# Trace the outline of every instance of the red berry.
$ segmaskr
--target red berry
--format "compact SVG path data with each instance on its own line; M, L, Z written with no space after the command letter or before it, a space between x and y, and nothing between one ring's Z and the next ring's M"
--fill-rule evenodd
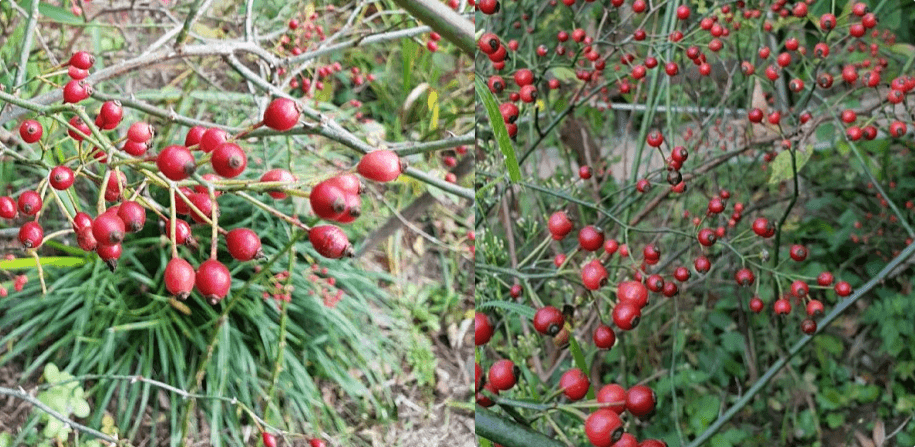
M765 238L769 238L775 235L775 226L769 222L765 217L759 217L753 222L752 227L753 231L758 235Z
M74 182L74 173L69 167L61 165L51 170L49 177L49 183L51 187L57 190L64 190L70 187Z
M762 311L764 307L763 301L757 296L753 296L749 302L749 306L751 311L758 313Z
M534 80L534 75L531 70L526 68L522 68L515 72L514 79L517 85L521 87L532 84Z
M361 194L366 189L358 176L354 174L342 174L330 178L325 181L326 182L337 187L346 194Z
M818 274L817 281L818 285L823 286L828 286L832 284L834 280L834 276L829 271L825 271Z
M488 382L501 391L509 390L516 384L521 370L510 360L503 359L496 362L490 367L488 377Z
M144 155L148 151L148 146L146 143L142 143L130 140L127 140L122 148L122 150L130 155L137 157Z
M685 5L681 5L677 8L676 12L677 18L680 20L685 20L689 18L691 13L689 6Z
M344 194L340 189L328 182L324 181L316 185L312 189L309 195L309 199L313 212L321 218L329 220L336 220L346 209L346 198Z
M117 215L123 222L128 232L135 233L141 231L145 224L146 218L146 209L136 201L125 201L118 207Z
M592 225L589 225L582 228L579 233L579 242L582 249L589 251L595 251L601 248L604 242L604 235L602 230Z
M557 211L551 215L548 221L548 227L553 239L560 240L573 230L573 226L572 222L564 211Z
M621 414L625 410L626 394L626 390L621 386L617 384L608 384L601 388L596 395L597 402L607 404L601 408L609 409L617 414Z
M92 219L87 213L83 212L78 212L74 217L74 221L73 225L74 227L74 231L77 231L83 228L87 227L91 227L92 223Z
M605 241L604 245L604 249L607 254L611 255L615 253L619 248L619 242L614 239L609 239Z
M585 422L585 433L591 443L597 447L610 447L620 439L624 433L622 421L616 412L606 409L599 409L590 415Z
M807 256L808 252L806 248L802 245L798 244L795 244L790 247L789 253L791 258L796 261L800 262L805 260Z
M231 276L227 267L216 259L209 259L201 264L198 269L195 278L195 285L197 289L210 304L215 304L225 297L229 292L231 285Z
M817 323L813 320L808 318L803 320L801 324L801 330L806 334L810 335L816 332L817 328Z
M824 311L824 306L822 302L818 300L813 299L813 300L808 301L806 308L807 315L812 316L816 316L822 314Z
M845 281L841 281L835 284L834 289L837 295L844 297L848 296L852 293L852 289L849 283Z
M192 265L187 261L178 257L174 257L169 262L166 267L164 275L164 280L166 288L170 293L178 298L183 300L187 298L194 287L196 274Z
M314 227L309 232L309 240L317 252L322 256L332 259L337 259L346 256L351 256L353 253L353 249L348 240L347 236L339 227L332 225L323 225Z
M786 315L790 313L792 308L791 304L789 300L784 298L780 298L774 302L773 306L774 312L778 315Z
M656 395L652 389L643 385L636 385L627 390L626 401L626 408L628 412L637 417L641 417L649 415L654 412L657 399Z
M705 273L709 271L711 267L711 263L707 257L703 256L700 256L695 259L694 264L695 269L699 273Z
M595 345L600 349L611 349L615 343L616 339L615 333L611 327L601 323L593 332L593 340Z
M275 435L272 434L267 432L263 432L262 434L262 438L264 446L265 447L276 447L277 445L276 439Z
M639 324L641 315L641 308L635 302L619 302L614 307L612 313L612 317L616 326L623 330L632 330Z
M41 196L34 190L27 190L20 195L18 199L18 209L23 215L30 216L37 214L42 207L43 204Z
M206 223L207 219L212 220L213 216L218 212L218 203L213 200L211 200L208 194L192 193L188 195L188 197L191 203L197 209L189 208L189 212L193 220L198 223Z
M287 98L276 98L269 104L264 113L263 121L266 126L279 131L285 131L294 127L298 122L301 113L301 109L295 101Z
M660 131L652 131L647 135L647 139L646 141L649 146L655 147L659 147L664 142L664 138Z
M799 298L803 298L807 296L809 292L809 287L803 280L797 280L792 283L791 287L791 291L792 295Z
M96 252L101 260L108 262L112 262L120 258L122 254L122 244L118 243L119 244L107 245L99 244L96 248Z
M716 242L717 238L715 231L708 228L706 228L699 231L697 238L700 244L707 247L712 245Z
M179 181L185 179L195 172L196 166L194 157L191 153L185 146L175 145L171 145L164 148L157 157L156 164L161 173L167 178L174 181Z
M565 323L564 318L560 310L552 306L544 306L537 310L533 319L533 324L535 329L542 334L550 336L555 336L563 327Z
M397 178L404 171L404 167L399 157L395 152L388 150L376 150L363 156L357 166L358 173L367 179L379 182L388 182Z
M487 315L476 311L475 316L475 345L480 346L486 344L491 338L494 332L494 329Z
M206 153L212 152L219 146L227 141L228 137L227 133L223 130L219 128L209 128L200 136L199 145L199 149Z
M91 222L89 226L79 228L76 232L77 236L77 242L81 249L87 252L92 252L96 250L98 246L98 244L92 232Z
M120 243L124 238L126 231L124 222L117 214L111 213L103 213L94 220L92 226L94 238L102 245L114 245Z
M234 178L241 174L245 169L247 165L247 155L241 147L234 143L227 142L219 145L213 152L211 160L212 167L217 174L225 178Z
M510 289L510 295L512 298L516 298L520 297L523 291L522 285L518 284L513 284Z
M89 97L92 92L92 87L84 80L74 80L69 81L64 87L63 92L64 103L77 103Z
M259 236L253 230L246 228L237 228L228 232L226 236L227 248L231 256L235 259L241 261L248 261L262 255L261 248L261 242Z
M618 284L617 291L617 301L620 303L631 303L641 308L647 305L648 301L648 289L642 283L635 281L626 281Z
M595 260L586 264L586 265L582 267L581 276L584 286L590 290L597 290L607 283L608 272L600 263Z
M116 128L120 123L123 117L123 109L119 101L106 101L102 106L96 118L95 125L104 130L110 130Z
M674 278L679 281L684 282L689 279L691 275L689 271L686 267L680 266L674 272Z
M19 241L27 248L36 248L40 246L42 242L44 234L41 225L35 221L30 221L23 224L19 229L18 236Z
M585 397L590 386L590 382L586 374L581 370L577 368L574 368L567 371L561 376L559 384L565 396L572 401L576 401Z
M735 280L739 286L747 286L751 285L754 281L755 277L753 273L749 268L743 268L738 270L735 274Z
M135 122L129 127L127 135L128 140L137 143L146 143L151 140L154 134L154 130L152 126L145 122Z
M309 440L309 446L312 447L326 447L326 443L322 440L317 438L313 438Z
M89 53L85 51L80 51L72 54L68 64L82 70L89 70L93 66L95 58Z
M261 182L281 182L292 183L298 180L291 172L284 169L273 169L263 174L260 179ZM287 198L287 194L279 190L272 190L267 193L273 198L279 200Z
M25 120L20 124L19 132L22 139L27 143L31 144L40 140L43 134L43 127L37 120Z
M203 126L194 126L188 130L185 138L184 145L187 147L191 147L199 144L203 135L204 135L207 130L207 128Z

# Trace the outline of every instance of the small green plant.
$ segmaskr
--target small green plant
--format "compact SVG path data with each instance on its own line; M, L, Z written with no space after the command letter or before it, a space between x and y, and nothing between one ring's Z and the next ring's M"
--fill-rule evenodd
M54 363L49 363L45 366L42 378L47 384L51 386L38 394L38 400L61 415L68 418L72 416L80 418L88 417L90 413L90 406L84 395L84 390L71 374L64 371L60 371ZM66 423L44 411L41 416L44 424L43 435L48 440L66 442L72 429ZM43 411L39 408L34 411Z

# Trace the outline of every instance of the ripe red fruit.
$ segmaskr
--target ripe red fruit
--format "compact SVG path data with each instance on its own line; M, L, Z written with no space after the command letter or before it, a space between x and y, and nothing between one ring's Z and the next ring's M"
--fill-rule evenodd
M226 236L227 248L231 256L235 259L241 261L247 261L262 256L260 237L253 230L246 228L237 228L228 232Z
M313 438L309 440L309 446L312 447L326 447L326 443L322 440L317 438Z
M123 189L127 182L126 176L123 171L118 171L116 172L112 172L107 181L104 193L104 197L106 201L115 201L120 197Z
M182 300L186 299L194 287L196 274L192 265L187 261L178 257L174 257L169 262L166 267L164 275L164 280L166 288L171 294Z
M187 147L191 147L199 144L203 135L204 135L207 130L204 126L194 126L188 130L185 138L184 145Z
M810 335L816 332L817 328L817 323L813 320L808 318L803 320L801 324L801 330L806 334Z
M572 231L573 227L572 222L564 211L557 211L551 215L548 221L548 228L554 240L562 240L566 235Z
M213 152L211 160L212 167L217 174L225 178L234 178L241 174L245 169L247 165L247 156L244 150L236 144L227 142L219 145Z
M790 313L792 308L791 304L789 300L785 298L780 298L774 302L773 306L774 312L778 315L786 315Z
M264 446L265 447L275 447L277 446L276 439L275 435L272 434L267 432L263 432L262 434L262 438Z
M324 219L331 220L336 220L346 209L346 198L344 194L340 189L328 182L324 181L314 186L310 193L309 198L312 209L315 214Z
M637 417L641 417L649 415L653 413L655 409L657 399L656 395L652 389L643 385L636 385L627 390L626 401L626 408L628 412Z
M141 231L145 224L146 218L146 209L136 201L124 201L119 207L117 211L117 215L123 222L128 232L135 233Z
M317 252L322 256L332 259L337 259L346 256L352 256L353 250L345 233L339 227L332 225L323 225L314 227L309 232L309 240Z
M563 328L565 321L561 311L552 306L544 306L537 310L533 319L533 323L535 330L542 334L550 336L554 336Z
M128 141L139 143L146 143L151 140L154 134L154 130L152 126L145 122L134 122L129 128L127 134Z
M699 231L697 238L700 244L707 247L713 245L717 239L716 233L713 229L705 228Z
M490 367L488 375L488 382L501 391L509 390L517 383L518 377L520 374L520 369L510 360L503 359L496 362Z
M581 276L584 286L590 290L597 290L607 283L608 271L598 262L595 260L582 267Z
M836 294L842 297L846 297L852 293L852 289L849 283L845 281L839 281L834 287Z
M652 131L646 136L646 141L649 146L655 147L659 147L664 142L664 138L660 131Z
M614 322L620 329L628 331L634 329L640 321L641 313L641 307L632 302L619 302L613 307L612 316Z
M789 253L791 258L796 261L800 262L805 260L808 254L807 248L799 244L795 244L790 247Z
M356 220L361 214L361 196L354 194L345 194L345 210L335 220L336 222L343 223L350 223Z
M626 281L618 284L617 291L617 299L619 303L632 303L641 308L648 304L648 290L645 285L637 281Z
M753 221L752 230L758 235L765 238L769 238L775 235L775 226L769 222L765 217L760 217Z
M92 252L96 250L98 246L97 242L92 232L91 224L90 222L90 226L82 227L76 230L77 238L77 242L81 249L87 252Z
M615 343L616 339L615 333L611 327L601 323L593 332L593 340L595 345L600 349L611 349Z
M817 280L818 285L823 286L828 286L832 284L834 280L834 275L827 271L823 271L818 275Z
M593 175L593 171L591 167L589 166L581 166L579 169L579 177L584 180L590 179Z
M475 394L476 403L484 407L490 407L496 403L490 399L486 394L479 392ZM499 395L499 390L489 383L485 383L483 387L484 390L489 392L495 395Z
M122 150L130 155L137 157L144 155L148 151L148 146L146 143L142 143L130 140L127 140L122 148Z
M119 244L107 245L99 244L96 248L96 252L101 260L111 263L120 258L122 254L122 244L118 243ZM113 264L110 264L110 266L113 270Z
M791 291L792 295L799 298L803 298L807 296L809 292L809 287L804 281L800 280L795 280L791 286Z
M582 249L589 251L596 251L602 247L604 240L604 234L602 230L592 225L589 225L582 228L579 233L579 242Z
M596 396L597 402L607 404L609 404L601 407L615 412L616 414L620 414L625 410L626 394L626 390L621 386L617 384L607 384L598 391Z
M0 199L0 217L7 219L11 219L15 218L18 210L16 202L12 198L8 196L2 196Z
M27 190L20 195L18 199L18 209L23 215L30 216L37 214L42 207L43 204L41 196L34 190Z
M185 179L195 172L196 166L194 157L186 147L178 145L171 145L164 148L157 157L156 164L161 173L167 178L174 181L179 181Z
M622 421L617 413L607 409L599 409L590 415L585 422L585 432L590 442L597 447L610 447L620 439L624 433L623 428Z
M227 267L216 259L209 259L201 264L198 269L195 278L195 285L197 289L210 304L215 304L225 297L229 292L231 285L231 276Z
M830 13L824 13L820 19L820 28L824 31L829 31L835 28L837 20L834 14Z
M61 165L52 169L49 176L49 183L51 187L57 190L64 190L70 187L74 182L75 177L73 171L69 167Z
M513 284L510 289L510 295L512 298L516 298L520 297L523 291L522 285L518 284Z
M68 135L72 138L77 141L83 141L84 138L83 135L87 136L91 134L91 130L89 128L78 116L75 116L69 120L69 124L79 131L78 132L72 129L68 129Z
M83 70L73 66L69 66L68 69L68 75L71 79L78 80L82 80L86 78L89 74L88 70Z
M822 302L818 300L813 299L807 302L806 309L807 315L812 316L816 316L822 314L824 311L824 306Z
M213 151L222 144L226 142L228 137L227 133L223 130L219 128L209 128L200 136L199 149L206 153L212 152Z
M743 268L738 270L735 274L735 280L739 286L747 286L751 285L754 281L755 277L752 271L748 268Z
M590 386L590 382L586 374L581 370L577 368L574 368L567 371L561 376L559 384L565 396L572 401L576 401L584 398L587 393Z
M684 282L689 279L691 275L689 271L686 267L681 266L674 270L674 278L680 282Z
M78 212L74 217L73 221L74 231L77 231L83 228L87 227L91 227L92 223L92 219L87 213L83 212Z
M604 249L607 254L611 255L615 253L619 248L619 244L617 240L613 239L610 239L605 241L604 245Z
M690 8L686 5L682 5L677 8L676 13L678 19L681 20L685 20L689 18L691 13L691 12Z
M89 97L92 92L92 87L84 80L74 80L69 81L64 87L63 94L64 103L77 103Z
M671 282L665 282L663 286L662 293L666 297L673 297L679 293L679 288L675 283Z
M97 216L92 225L93 235L100 245L114 245L120 243L124 238L126 231L124 222L116 213L105 213Z
M96 126L104 130L110 130L116 128L120 123L123 117L123 109L119 101L106 101L101 107L95 121Z
M758 313L762 311L764 307L763 301L757 296L753 296L749 302L749 306L751 311Z
M657 293L662 291L665 286L665 282L661 275L657 274L652 274L645 281L647 288L653 292Z
M260 179L261 182L283 182L292 183L298 180L291 172L284 169L273 169L263 174ZM279 200L287 198L287 194L278 190L272 190L267 193L273 198Z
M709 271L711 266L711 262L706 256L700 256L695 259L694 264L695 269L699 273L705 273Z
M189 212L193 220L198 223L207 223L207 219L212 220L213 216L218 213L218 203L210 199L209 194L192 193L188 195L188 197L191 203L197 209L189 208Z
M19 241L27 248L36 248L40 246L44 236L42 227L37 221L30 221L23 224L19 229L18 236Z
M394 180L402 173L405 168L399 157L395 152L388 150L376 150L363 156L357 166L358 173L367 179L379 182L388 182Z
M72 54L70 58L68 64L82 70L89 70L93 66L95 58L89 53L85 51L79 51Z
M514 75L514 79L516 83L519 87L523 87L527 85L531 85L534 80L534 75L531 69L523 68L516 71Z
M501 93L505 87L505 82L503 78L497 75L494 75L489 78L488 82L488 86L492 93L497 94Z
M265 125L275 130L284 131L291 129L297 124L301 113L301 109L295 101L287 98L275 98L268 106L265 110L263 121Z
M21 137L25 142L30 144L40 140L43 134L43 127L37 120L25 120L20 124L19 132Z
M475 345L480 346L486 344L491 338L494 332L494 329L487 315L476 311L474 320L475 326Z

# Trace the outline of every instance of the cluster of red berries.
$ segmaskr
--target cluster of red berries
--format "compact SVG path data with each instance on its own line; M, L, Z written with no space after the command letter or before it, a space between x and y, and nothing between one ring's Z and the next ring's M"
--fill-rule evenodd
M105 201L117 203L100 210L96 217L79 210L74 216L65 210L78 244L85 251L94 252L114 269L122 253L122 244L127 234L140 232L145 226L148 208L159 215L165 223L169 237L178 245L196 245L190 225L186 220L169 218L154 201L139 195L138 189L128 198L128 177L121 168L125 163L108 166L110 160L129 161L133 156L142 162L154 161L159 175L172 182L184 182L197 172L199 163L192 151L200 150L214 172L201 175L202 181L216 183L243 175L248 165L247 151L239 145L241 134L233 137L220 128L192 127L186 134L183 145L175 144L167 145L154 155L146 155L155 134L153 126L144 122L135 122L130 125L123 139L122 153L95 148L88 152L93 157L88 161L80 157L52 169L36 190L25 190L15 200L8 196L0 197L0 217L13 220L18 215L31 218L19 227L19 240L26 249L36 249L43 244L45 232L38 220L47 195L67 191L80 176L103 186L101 193ZM227 267L214 256L195 267L175 254L166 266L164 280L168 292L183 300L196 288L209 302L214 304L229 294L231 276ZM316 216L339 223L350 223L360 215L362 186L360 178L353 174L341 174L321 182L312 189L310 198ZM215 226L219 211L216 199L221 193L205 183L199 183L193 187L181 186L174 189L173 205L175 214L188 215L197 223ZM405 168L397 153L386 150L379 150L364 155L355 169L364 178L379 182L388 182L397 178ZM352 254L352 247L342 229L334 225L320 225L309 229L309 240L319 254L328 258L338 258ZM301 114L298 104L290 98L276 98L267 106L262 120L251 128L265 126L278 131L286 131L298 125ZM236 260L249 261L263 256L260 238L253 229L237 228L229 231L222 230L228 252ZM76 52L70 60L70 75L75 78L64 87L64 102L77 103L89 97L92 88L81 80L95 60L88 52ZM274 169L261 174L260 183L270 187L265 191L274 199L283 200L298 179L285 169ZM124 115L120 103L108 100L101 107L94 123L98 131L115 130L121 123ZM24 120L20 126L20 134L25 142L42 144L43 128L36 120ZM68 133L80 146L94 131L75 115ZM98 173L91 172L91 166L96 163L102 167ZM76 171L68 165L78 162ZM162 179L155 179L154 184L162 184Z
M278 445L276 435L269 432L264 431L262 434L262 439L264 447L275 447ZM313 438L308 441L310 447L326 447L326 442L318 438Z

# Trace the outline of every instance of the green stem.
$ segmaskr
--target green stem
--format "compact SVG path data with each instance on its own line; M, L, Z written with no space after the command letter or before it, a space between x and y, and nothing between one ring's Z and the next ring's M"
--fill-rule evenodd
M506 447L526 447L530 446L547 447L564 447L563 443L549 438L541 433L516 423L481 406L477 405L475 409L475 418L476 434L485 438L501 444Z

